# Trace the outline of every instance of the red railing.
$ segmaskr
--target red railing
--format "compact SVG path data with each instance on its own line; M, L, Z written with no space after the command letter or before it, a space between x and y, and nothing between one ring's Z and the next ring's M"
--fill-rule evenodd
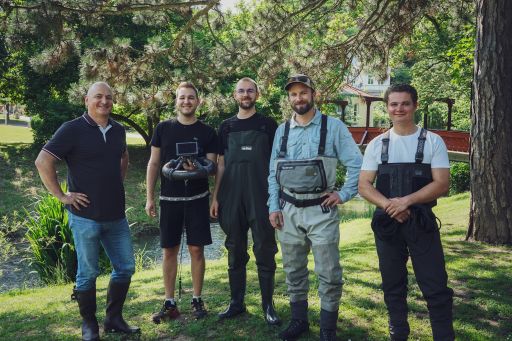
M443 139L449 151L461 152L468 153L470 148L470 136L469 132L459 131L436 130L432 129L431 131L441 136ZM349 127L349 131L351 132L355 142L361 145L368 144L371 140L387 130L387 128L381 128L371 127L367 128L363 127Z

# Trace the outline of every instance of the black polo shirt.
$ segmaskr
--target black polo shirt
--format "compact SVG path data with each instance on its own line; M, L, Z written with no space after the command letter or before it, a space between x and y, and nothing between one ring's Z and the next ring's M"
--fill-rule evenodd
M98 221L110 221L125 218L125 196L121 172L121 158L126 149L126 134L123 126L109 118L110 128L103 134L98 124L86 113L80 117L64 123L56 132L52 138L42 149L60 160L65 160L68 167L68 191L85 193L90 201L89 206L78 211L73 206L67 205L67 209L76 215Z

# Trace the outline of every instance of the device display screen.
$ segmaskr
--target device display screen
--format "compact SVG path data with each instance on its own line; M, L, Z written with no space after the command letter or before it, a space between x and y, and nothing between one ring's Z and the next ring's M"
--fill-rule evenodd
M197 155L198 153L198 146L197 142L183 142L181 143L176 143L176 152L177 156L188 156Z

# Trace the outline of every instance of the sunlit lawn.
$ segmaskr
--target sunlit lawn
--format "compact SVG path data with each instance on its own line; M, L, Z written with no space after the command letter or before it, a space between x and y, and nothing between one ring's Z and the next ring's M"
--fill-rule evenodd
M463 241L468 220L469 198L468 193L440 200L436 211L443 224L441 231L446 256L449 284L454 290L454 325L458 340L512 341L512 293L510 288L512 255L512 248ZM197 321L192 319L189 304L191 289L189 266L183 268L184 290L183 298L179 305L184 315L178 320L155 325L151 321L151 314L159 309L163 295L161 270L157 268L138 272L133 278L132 287L125 311L125 318L142 327L141 340L274 340L280 328L267 327L261 313L257 274L252 253L248 268L248 285L246 299L248 313L229 321L219 321L216 315L225 308L229 300L226 258L216 261L208 261L203 295L210 313L207 318ZM338 324L338 335L340 340L388 340L387 316L380 285L380 277L374 243L368 219L359 219L341 224L340 256L344 271L344 293L341 301ZM17 290L0 295L0 339L11 340L66 340L79 337L80 322L76 303L69 300L72 284L26 290ZM411 340L432 340L426 305L416 283L411 267L409 267L409 321L411 325ZM317 293L318 282L313 272L314 264L311 256L309 260L311 290L309 295L311 330L300 340L318 340L320 307ZM287 323L290 314L280 254L277 254L277 263L275 303L279 314ZM98 281L98 318L102 321L104 317L105 299L108 277L102 276ZM106 336L104 340L123 340L119 337Z
M7 125L3 124L3 120L0 120L0 143L4 144L11 143L32 143L33 139L32 130L26 127L20 126Z

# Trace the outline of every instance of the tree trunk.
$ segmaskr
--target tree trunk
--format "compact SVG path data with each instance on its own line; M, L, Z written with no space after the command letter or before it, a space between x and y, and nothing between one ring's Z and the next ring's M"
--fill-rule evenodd
M509 59L512 54L512 21L509 16L512 11L512 0L477 0L477 32L472 110L471 151L470 157L471 169L471 202L470 221L467 239L499 244L512 244L512 101L512 64Z
M151 141L152 131L148 134L143 128L134 121L122 115L111 113L111 117L115 119L115 120L122 121L126 123L137 131L143 138L145 140L146 146L149 146Z

